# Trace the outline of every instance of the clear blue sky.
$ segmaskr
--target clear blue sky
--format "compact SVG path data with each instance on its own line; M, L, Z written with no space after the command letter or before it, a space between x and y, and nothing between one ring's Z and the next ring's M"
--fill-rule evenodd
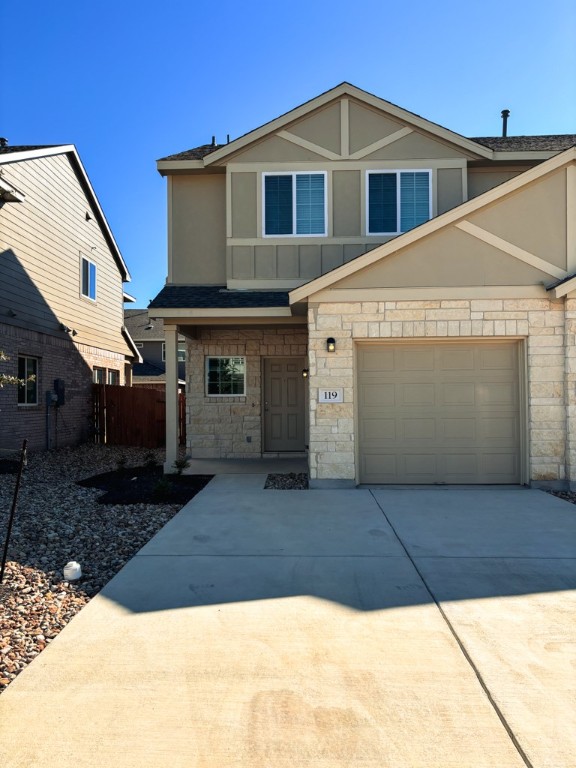
M345 3L332 0L292 0L282 4L252 0L218 2L106 0L97 3L63 0L53 3L24 0L20 3L4 3L1 15L3 75L0 84L0 133L12 144L75 143L134 279L127 289L142 307L162 289L166 273L166 183L155 170L155 159L230 135L233 139L345 80L467 136L500 135L500 109L510 108L509 134L576 133L576 3L572 0L486 0L482 2L417 0L401 4L383 0L357 0Z

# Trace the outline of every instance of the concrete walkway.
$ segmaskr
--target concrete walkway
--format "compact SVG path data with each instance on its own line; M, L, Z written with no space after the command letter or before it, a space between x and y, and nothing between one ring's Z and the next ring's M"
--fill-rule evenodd
M576 766L576 724L575 719L576 507L540 491L367 490L329 491L263 491L264 475L219 476L163 528L0 697L0 764L5 768L27 767L250 768L344 767L405 768L568 768Z

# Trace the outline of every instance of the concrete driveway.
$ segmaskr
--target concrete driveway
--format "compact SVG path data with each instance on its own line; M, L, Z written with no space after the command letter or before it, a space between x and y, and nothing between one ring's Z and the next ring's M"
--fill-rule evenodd
M566 768L576 765L576 507L542 492L527 490L427 490L263 491L264 475L220 476L183 509L105 588L0 697L0 765L11 767L219 768L372 767L377 768Z

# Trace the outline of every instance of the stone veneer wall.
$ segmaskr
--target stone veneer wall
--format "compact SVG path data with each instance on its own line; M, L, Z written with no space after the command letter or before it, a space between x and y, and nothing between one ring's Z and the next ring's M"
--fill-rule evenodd
M360 302L311 304L309 309L310 423L310 475L312 480L334 479L351 480L356 479L354 401L355 393L354 342L379 339L416 339L438 341L453 338L472 340L480 338L527 338L530 480L556 483L565 479L576 481L576 300L526 299L478 300ZM318 387L341 387L344 391L344 401L341 405L317 403ZM327 353L325 344L327 336L333 336L337 342L336 353Z
M92 370L94 366L112 369L119 371L121 384L125 382L125 359L123 355L74 342L70 339L57 337L8 325L1 324L0 329L0 348L11 359L0 364L2 372L17 376L17 358L19 354L39 358L38 391L38 404L33 406L17 406L17 389L11 385L0 389L0 447L7 449L19 448L24 438L28 440L29 450L44 450L46 446L46 415L45 392L53 389L54 379L59 378L65 381L65 404L50 412L51 447L73 445L86 441L92 436Z
M262 357L305 357L307 352L307 332L305 326L270 329L235 329L199 328L197 339L187 341L187 448L193 458L255 458L262 454ZM246 356L246 397L206 397L205 392L205 356Z

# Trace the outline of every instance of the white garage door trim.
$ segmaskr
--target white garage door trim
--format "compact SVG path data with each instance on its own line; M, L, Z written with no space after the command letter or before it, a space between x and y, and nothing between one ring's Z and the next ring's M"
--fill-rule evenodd
M516 337L484 338L366 340L355 343L355 417L357 482L371 484L504 484L528 483L527 439L528 427L526 386L527 381L525 339ZM478 364L479 358L488 359L486 355L480 355L480 350L496 352L499 345L506 345L514 353L516 358L513 369L497 371L496 378L503 377L514 400L503 408L508 418L514 417L513 437L503 439L502 457L501 466L493 455L498 449L489 434L483 447L473 440L468 446L460 435L453 441L447 440L441 445L452 448L448 450L433 445L440 431L447 435L446 402L436 408L439 399L446 400L444 396L445 387L423 387L442 392L442 399L436 394L430 417L426 411L427 406L421 402L416 420L409 417L410 398L403 393L400 408L394 408L394 419L385 414L376 430L372 416L363 419L362 414L372 408L366 406L367 391L361 387L369 384L369 372L363 370L364 349L376 348L383 352L392 351L395 361L404 356L403 350L419 348L412 357L434 355L434 382L439 385L440 370L449 370L445 380L451 379L453 369L438 363L438 355L443 356L449 348L461 354L451 355L447 359L465 358L466 353L473 358L475 367L470 372L478 370L481 374L474 374L474 388L467 382L469 390L475 389L474 402L480 403L476 412L476 433L481 425L486 436L486 424L499 425L498 416L502 411L499 406L494 408L495 418L481 419L480 414L490 402L490 394L482 401L481 372L487 370L483 363ZM394 362L390 380L386 383L386 374L376 371L374 375L377 380L380 373L389 391L393 383L397 394L403 373L397 375ZM397 453L393 449L399 431L406 440L404 449ZM507 476L501 473L505 461L511 462ZM369 430L373 432L372 451L367 447ZM414 378L423 381L429 376L421 370ZM476 469L467 475L465 465L473 466L475 453ZM410 441L409 429L416 427L415 440ZM474 430L473 419L462 419L462 423L470 422L470 430ZM390 441L382 439L383 429L388 431ZM463 401L460 414L464 413L467 404ZM388 408L377 402L375 408ZM420 456L421 465L413 455ZM512 454L517 458L512 466ZM371 452L374 458L370 468ZM374 474L381 472L377 480ZM427 427L431 434L425 434ZM502 355L494 355L494 360ZM401 388L403 392L406 381Z

